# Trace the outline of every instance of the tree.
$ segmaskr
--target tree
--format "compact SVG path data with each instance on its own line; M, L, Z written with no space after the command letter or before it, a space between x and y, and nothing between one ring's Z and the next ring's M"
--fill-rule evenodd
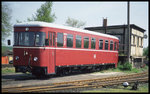
M85 22L80 21L69 17L68 18L65 23L65 25L73 27L80 28L85 25Z
M32 18L27 18L28 21L39 21L50 22L54 22L56 17L55 14L52 14L52 2L47 2L43 4L42 4L40 8L39 8L35 14L35 15L36 16L32 15Z
M149 45L148 47L143 49L143 56L146 56L147 59L149 55Z
M6 37L8 37L11 33L12 29L12 25L10 21L11 19L11 14L12 10L10 8L8 3L4 2L2 2L2 19L1 17L2 21L2 33L1 31L2 35L2 42L4 41ZM3 44L4 43L2 43L2 44Z

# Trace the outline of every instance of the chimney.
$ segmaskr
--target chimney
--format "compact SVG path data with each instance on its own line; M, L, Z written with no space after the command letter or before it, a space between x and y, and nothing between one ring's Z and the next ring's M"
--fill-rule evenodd
M107 18L104 19L103 17L103 27L106 27L107 25Z

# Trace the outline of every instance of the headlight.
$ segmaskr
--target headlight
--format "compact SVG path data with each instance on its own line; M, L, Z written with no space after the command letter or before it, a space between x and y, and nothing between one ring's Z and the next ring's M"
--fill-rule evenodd
M36 57L34 57L34 61L37 61L39 59Z
M19 58L19 56L16 56L15 59L18 60Z

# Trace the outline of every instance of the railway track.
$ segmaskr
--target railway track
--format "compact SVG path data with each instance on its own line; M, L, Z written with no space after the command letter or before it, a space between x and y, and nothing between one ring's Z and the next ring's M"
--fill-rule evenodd
M121 83L128 81L126 82L132 83L137 81L142 82L148 82L148 72L144 72L142 73L132 74L128 75L120 76L109 77L97 79L84 80L74 81L67 82L55 83L46 85L36 86L32 86L16 87L10 87L2 88L2 92L38 92L51 91L64 90L68 89L83 88L93 87L97 87L116 85L123 84Z
M13 67L13 64L2 64L2 68L11 67Z

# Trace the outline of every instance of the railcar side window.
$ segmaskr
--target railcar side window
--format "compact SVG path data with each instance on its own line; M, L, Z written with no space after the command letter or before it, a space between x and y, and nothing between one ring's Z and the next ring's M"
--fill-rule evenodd
M91 38L91 48L94 49L95 49L96 39L95 38Z
M115 42L114 46L114 50L118 50L118 46L117 48L118 45L118 42Z
M84 37L84 48L89 48L89 37Z
M117 41L117 48L116 46L118 52L119 48L119 43Z
M108 50L108 40L105 40L105 50Z
M38 32L36 33L35 46L44 46L45 45L45 41L46 35L44 32Z
M71 34L67 34L67 47L73 47L73 35Z
M116 50L116 41L114 44L114 50Z
M63 34L64 33L57 33L57 45L58 47L62 47L63 45L64 38L62 37L64 37Z
M99 41L99 49L103 49L103 40L101 38Z
M77 35L76 36L76 48L81 48L81 36Z
M113 50L113 41L110 41L110 50Z
M53 32L52 35L53 33L53 46L55 46L55 34L57 34Z

